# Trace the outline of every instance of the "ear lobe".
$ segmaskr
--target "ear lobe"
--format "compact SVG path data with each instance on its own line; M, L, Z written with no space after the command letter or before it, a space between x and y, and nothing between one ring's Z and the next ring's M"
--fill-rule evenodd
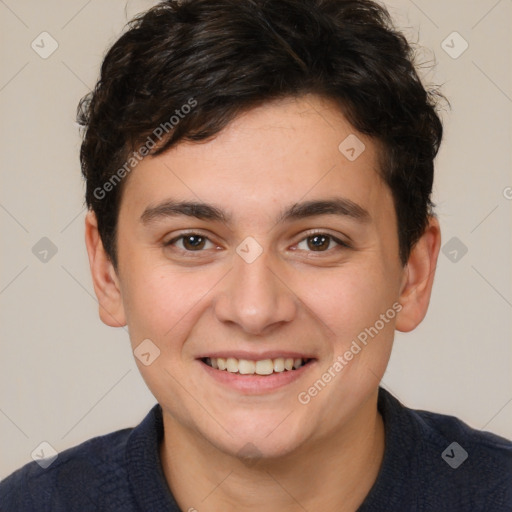
M412 249L406 266L404 270L404 278L402 284L399 301L403 308L397 316L396 329L403 332L408 332L414 329L423 319L427 312L431 294L437 262L441 241L440 227L437 218L431 216L427 227L424 233Z
M107 325L114 327L121 327L126 325L126 321L122 299L119 280L115 269L103 246L99 233L95 213L90 210L87 214L85 220L85 239L94 288L99 304L99 315L101 320Z

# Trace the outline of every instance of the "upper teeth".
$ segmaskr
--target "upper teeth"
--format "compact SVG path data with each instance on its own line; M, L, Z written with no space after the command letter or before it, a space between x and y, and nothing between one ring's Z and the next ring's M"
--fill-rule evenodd
M290 370L299 368L304 364L306 360L299 358L285 358L281 357L273 359L266 359L255 361L252 360L238 359L230 357L226 358L219 357L217 358L206 358L205 362L214 368L221 370L226 370L232 373L249 374L268 375L274 372L282 372L285 370Z

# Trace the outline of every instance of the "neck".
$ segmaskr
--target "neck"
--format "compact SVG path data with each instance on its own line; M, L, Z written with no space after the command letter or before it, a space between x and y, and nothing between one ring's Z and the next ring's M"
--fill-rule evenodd
M185 511L211 512L221 510L228 512L244 512L265 510L271 512L290 512L302 509L344 512L354 512L364 500L376 479L384 455L384 426L382 418L377 410L377 392L346 425L322 439L305 443L288 455L274 459L261 459L246 463L237 458L223 452L164 413L164 440L160 448L160 454L165 477L180 508Z

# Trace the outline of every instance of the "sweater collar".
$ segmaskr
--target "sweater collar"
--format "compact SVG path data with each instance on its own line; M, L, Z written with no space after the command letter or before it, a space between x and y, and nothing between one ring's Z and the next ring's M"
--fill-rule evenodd
M131 488L140 509L149 512L166 510L170 512L181 512L168 486L161 463L159 447L164 435L162 412L161 406L157 403L138 426L131 433L126 444L126 465ZM376 502L383 507L383 499L388 501L386 510L392 510L394 505L398 505L397 496L393 496L393 485L389 485L397 478L397 469L401 474L411 462L407 456L405 447L410 446L411 440L402 438L411 430L411 422L406 413L407 409L385 389L379 387L378 409L383 418L385 429L385 453L377 479L358 511L362 512L373 510ZM397 448L404 446L403 453Z
M181 512L173 497L166 480L159 455L159 446L163 439L164 431L161 405L156 404L144 419L131 433L127 442L125 455L129 481L136 501L140 509L146 512L160 512L164 510L171 512Z

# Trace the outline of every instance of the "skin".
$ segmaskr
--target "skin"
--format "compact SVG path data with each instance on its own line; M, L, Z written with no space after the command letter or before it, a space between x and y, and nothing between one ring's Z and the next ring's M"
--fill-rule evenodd
M114 268L103 248L92 211L86 217L86 241L101 320L111 326L128 325L133 350L145 339L151 339L161 353L148 367L136 360L144 379L163 408L165 434L160 453L166 479L181 509L240 511L356 510L376 480L384 452L384 424L377 410L378 386L388 363L395 329L409 332L423 320L428 307L440 243L439 223L433 217L404 267L399 260L396 217L391 192L377 172L377 143L354 130L334 104L314 95L271 102L239 116L214 138L202 143L183 142L158 157L147 157L129 174L123 193L118 222L118 269ZM268 350L301 352L315 358L297 379L275 390L246 393L214 380L197 356L234 350L261 353ZM299 392L307 391L363 331L399 302L401 309L307 405L298 401ZM324 214L280 221L281 211L298 202L346 198L369 212L366 221L345 215ZM229 223L180 215L141 220L142 212L168 199L212 204L230 216ZM352 162L337 147L351 133L365 143L365 150ZM250 235L261 246L262 254L249 264L236 253L236 248ZM209 238L200 251L180 241L164 246L189 229ZM350 245L343 247L328 238L321 250L312 250L312 229L333 236Z

